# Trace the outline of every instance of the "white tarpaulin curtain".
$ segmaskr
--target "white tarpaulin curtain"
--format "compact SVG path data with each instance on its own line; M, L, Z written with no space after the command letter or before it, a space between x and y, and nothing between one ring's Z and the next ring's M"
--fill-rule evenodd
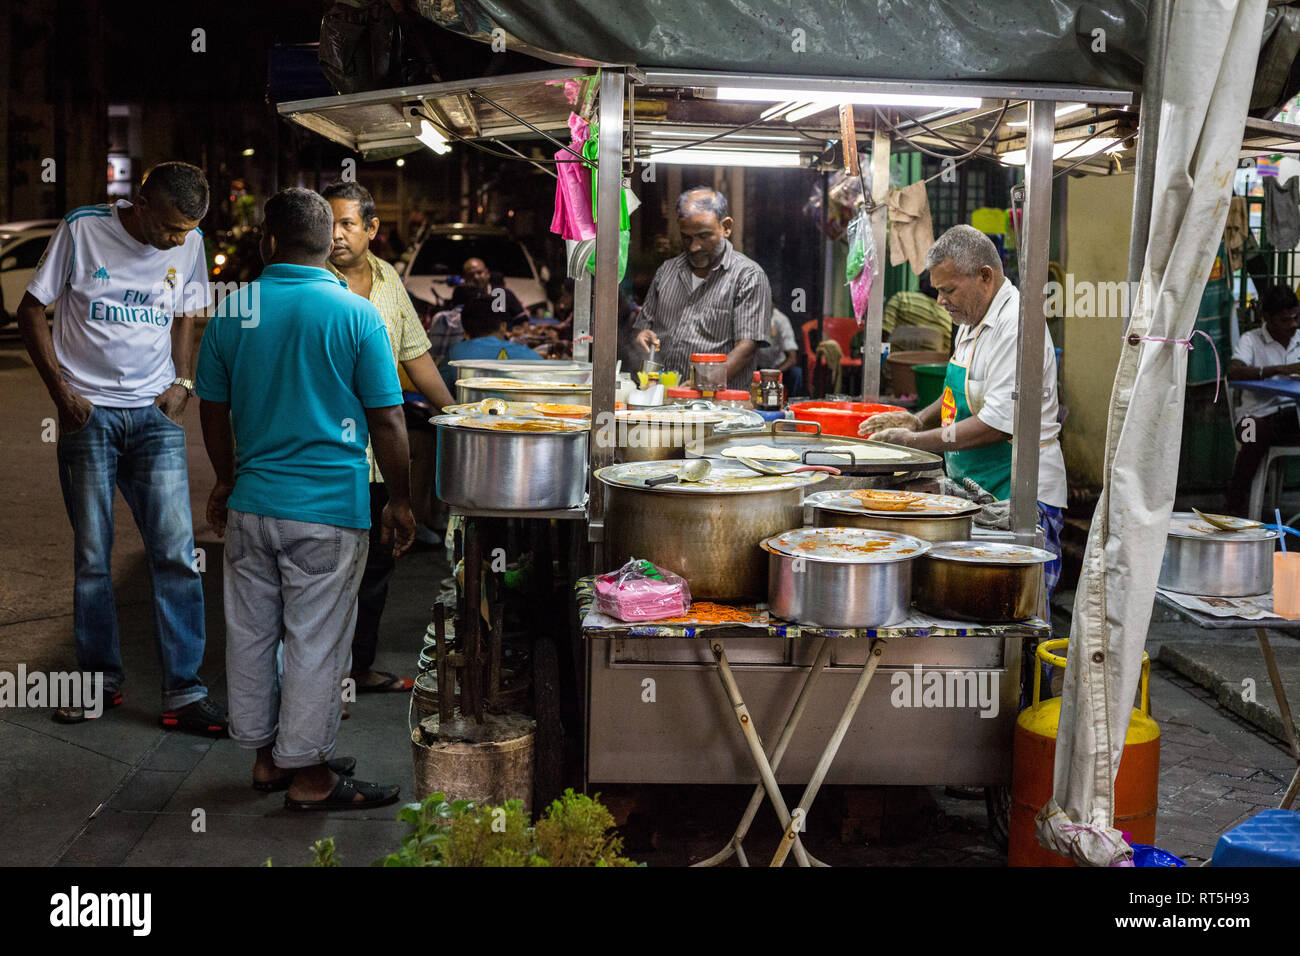
M1053 799L1037 814L1040 843L1082 864L1105 866L1132 856L1119 831L1112 827L1114 781L1130 719L1175 492L1186 378L1187 345L1226 219L1258 53L1267 0L1196 0L1174 4L1166 59L1149 242L1129 332L1142 340L1123 347L1111 398L1107 429L1104 485L1088 539L1074 610L1056 750Z

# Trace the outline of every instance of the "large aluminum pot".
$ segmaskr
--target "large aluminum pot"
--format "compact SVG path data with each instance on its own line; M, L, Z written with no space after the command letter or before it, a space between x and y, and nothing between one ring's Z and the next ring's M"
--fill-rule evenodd
M677 475L685 461L627 463L602 468L594 475L605 487L604 561L608 568L617 568L633 557L645 559L687 578L693 599L730 602L762 601L767 594L767 555L759 546L765 538L800 525L802 489L825 478L825 473L805 473L781 477L758 475L741 466L716 461L704 480L645 487L645 480L668 474Z
M1217 531L1192 512L1175 512L1171 518L1158 587L1175 592L1218 597L1240 597L1271 592L1273 587L1273 554L1277 532L1262 528L1231 532Z
M457 380L482 377L512 379L526 381L568 382L590 384L592 375L591 363L585 362L573 362L496 359L477 359L473 360L453 360L448 363L457 369Z
M613 427L617 443L617 456L623 462L656 461L684 459L687 445L694 446L712 435L716 427L725 420L721 414L669 406L661 410L649 411L616 411ZM598 427L596 441L608 440L607 430Z
M446 503L468 510L546 510L580 507L586 498L589 430L585 422L504 416L445 415L431 419L436 429L437 451L436 494Z
M979 506L966 501L966 507L957 506L953 513L945 514L936 511L893 513L866 510L847 490L818 491L804 499L806 524L816 527L850 527L891 532L910 536L934 543L971 539L973 515L979 511ZM947 496L924 496L928 498L942 499Z
M510 402L536 402L584 405L591 406L591 385L553 381L528 381L498 378L459 379L456 383L458 401L462 404L476 402L489 398L497 398Z
M1034 617L1038 612L1044 584L1044 565L1054 558L1054 554L1041 549L1015 544L975 540L936 543L918 563L914 573L914 595L918 609L940 618L988 623L1009 623Z
M795 623L845 629L889 626L905 619L910 611L913 560L929 550L930 543L904 534L840 527L795 529L763 541L762 546L769 556L769 602L774 616Z

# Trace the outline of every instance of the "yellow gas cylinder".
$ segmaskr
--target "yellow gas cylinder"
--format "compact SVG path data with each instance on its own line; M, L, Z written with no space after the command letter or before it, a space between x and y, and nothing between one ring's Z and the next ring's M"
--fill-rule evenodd
M1012 790L1009 829L1008 866L1072 866L1074 862L1038 845L1035 816L1052 796L1056 740L1060 716L1060 698L1040 701L1041 668L1036 660L1032 704L1018 716L1014 737ZM1160 735L1158 724L1150 717L1149 679L1150 659L1144 652L1140 686L1141 709L1133 709L1116 779L1113 827L1130 834L1132 842L1154 844L1157 812ZM1067 638L1042 642L1035 653L1039 660L1064 669L1067 660L1051 652L1067 648Z

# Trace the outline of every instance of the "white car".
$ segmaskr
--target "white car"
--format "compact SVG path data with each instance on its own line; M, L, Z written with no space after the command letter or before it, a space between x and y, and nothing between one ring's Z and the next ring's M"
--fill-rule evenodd
M59 220L33 220L0 224L0 324L6 323L17 308L57 225Z
M402 273L405 287L418 306L422 303L435 307L443 307L450 303L455 284L447 281L450 277L459 277L465 261L471 258L482 259L492 273L503 277L505 287L516 296L526 309L548 305L544 282L547 277L545 265L540 273L527 249L503 228L476 224L455 223L430 227L422 240L417 243Z

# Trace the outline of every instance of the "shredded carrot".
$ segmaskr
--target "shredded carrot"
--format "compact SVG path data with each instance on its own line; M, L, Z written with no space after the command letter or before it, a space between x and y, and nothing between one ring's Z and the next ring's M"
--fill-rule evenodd
M710 624L736 622L741 623L752 623L761 620L762 613L752 606L737 607L708 602L700 601L691 603L688 614L677 617L662 619L655 623L681 623Z

